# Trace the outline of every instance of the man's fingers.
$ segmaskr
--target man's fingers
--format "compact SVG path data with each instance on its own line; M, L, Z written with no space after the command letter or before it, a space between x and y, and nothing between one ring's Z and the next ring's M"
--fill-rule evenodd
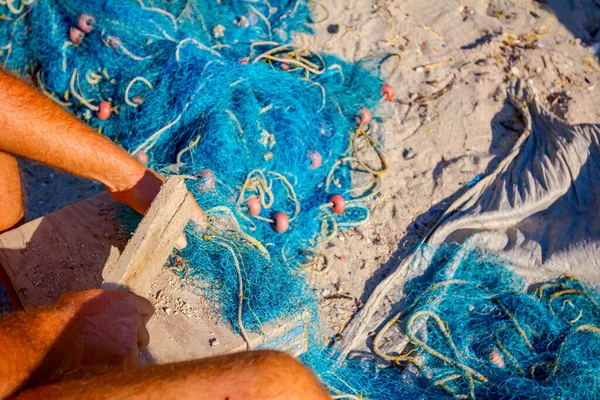
M196 226L198 230L203 230L208 227L208 223L206 215L204 212L196 202L192 195L189 192L188 195L192 198L193 202L193 208L191 220Z
M142 318L142 322L144 326L155 312L155 308L153 304L148 300L140 296L134 295L136 298L136 311L140 314Z
M132 346L130 353L129 358L125 358L122 362L121 368L126 369L130 369L135 367L139 365L139 355L140 349L138 344L134 345L136 346ZM139 338L139 333L138 336Z
M138 348L141 349L147 347L150 341L150 337L149 333L146 328L145 325L141 325L138 329Z
M187 238L185 235L186 234L183 234L179 236L175 244L176 248L178 249L182 249L186 247L188 243Z
M149 159L148 155L142 151L139 151L133 155L133 158L140 163L145 166L148 163Z
M141 318L140 323L138 323L137 332L137 347L138 351L148 346L150 340L150 336L148 330L146 329L146 325L149 320L154 312L154 307L151 302L144 298L136 295L136 306Z

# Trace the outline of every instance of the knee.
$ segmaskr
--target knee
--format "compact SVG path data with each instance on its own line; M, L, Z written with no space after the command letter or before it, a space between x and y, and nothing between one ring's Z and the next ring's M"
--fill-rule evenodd
M291 373L303 373L308 371L301 363L291 356L282 352L271 350L258 350L251 353L255 358L255 365L258 370L266 375L280 372Z
M307 399L330 399L330 397L318 381L311 371L294 358L284 353L276 351L255 351L254 372L260 392L264 398ZM276 393L281 394L281 397L272 395Z
M24 222L25 213L22 198L20 194L15 196L15 200L11 202L11 204L2 205L0 208L0 233L17 227Z
M24 221L24 206L22 190L17 160L12 156L6 153L0 152L0 232L16 227Z
M1 233L10 229L15 228L24 222L25 213L24 209L23 198L20 186L4 194L0 202L0 233Z

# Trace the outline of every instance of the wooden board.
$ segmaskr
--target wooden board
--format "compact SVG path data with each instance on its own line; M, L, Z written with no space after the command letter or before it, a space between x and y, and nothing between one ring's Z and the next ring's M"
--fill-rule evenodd
M25 224L19 228L0 235L0 262L17 291L23 305L27 308L39 307L54 303L65 292L99 288L103 280L102 274L105 267L110 267L116 263L128 240L128 236L123 233L117 224L115 210L117 205L106 192Z
M211 304L204 298L187 291L178 277L164 267L146 272L137 268L157 258L164 261L172 249L173 241L183 226L180 220L173 221L167 217L164 224L154 225L152 221L163 208L159 206L156 213L149 211L128 245L128 237L119 227L115 210L119 206L105 193L80 202L0 235L0 263L8 275L24 306L30 308L52 304L65 292L99 288L108 277L105 286L133 288L137 293L149 296L157 308L156 314L148 324L151 340L150 347L141 353L141 361L145 363L166 363L206 357L246 350L246 345L243 339L220 320ZM308 343L308 317L303 314L288 320L263 326L264 335L250 334L251 347L277 349L299 355L306 351ZM161 243L161 237L168 237L166 253L157 254L152 244ZM171 199L175 209L188 206L183 197ZM130 253L125 249L139 249ZM184 220L189 217L183 211Z
M246 343L240 335L231 331L228 325L220 320L213 307L205 298L196 295L182 287L183 283L176 275L167 269L163 269L153 285L151 298L156 307L156 314L147 325L152 339L149 348L143 355L148 363L164 363L213 356L246 350ZM304 314L299 315L277 323L265 324L262 335L249 333L250 342L253 349L273 349L287 352L295 356L302 354L308 350L309 315Z
M151 285L170 255L177 239L182 233L186 225L192 216L192 201L187 191L183 177L173 176L167 179L123 252L114 266L105 266L102 288L109 289L125 289L144 297L148 297Z

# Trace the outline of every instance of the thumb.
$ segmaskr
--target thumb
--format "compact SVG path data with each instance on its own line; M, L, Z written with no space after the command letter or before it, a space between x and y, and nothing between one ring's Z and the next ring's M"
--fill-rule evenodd
M191 220L196 226L197 230L202 231L200 230L205 230L208 226L208 221L207 217L205 213L196 202L191 194L187 194L192 198L193 202L192 207L193 207Z

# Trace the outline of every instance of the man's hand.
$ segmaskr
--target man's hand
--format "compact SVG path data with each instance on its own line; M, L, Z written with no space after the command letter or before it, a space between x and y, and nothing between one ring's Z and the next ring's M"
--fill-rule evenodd
M61 365L64 369L92 367L98 365L127 368L137 365L139 350L147 346L150 340L149 334L146 328L146 324L154 312L154 306L146 299L131 293L119 291L109 291L97 289L78 293L73 292L63 295L54 306L57 312L67 314L69 321L59 339L58 348L64 347L65 351Z
M146 324L154 312L154 307L148 300L127 292L99 290L91 290L79 293L69 293L62 296L56 304L50 307L26 312L19 312L9 318L0 320L0 341L3 349L0 361L0 399L7 397L25 385L39 385L77 374L105 372L117 368L128 368L136 366L139 350L148 345L150 339L146 328Z
M128 183L126 179L123 179L122 187L112 186L105 186L113 199L129 206L139 213L145 215L155 197L157 196L165 179L161 176L148 169L144 169L142 174L139 178L135 178ZM200 230L206 229L208 225L205 213L200 208L191 194L188 194L192 200L193 207L193 211L191 220L196 226ZM175 244L177 248L181 249L187 246L187 239L185 234L181 234Z
M110 195L115 200L128 205L143 216L149 208L152 202L159 192L161 187L165 180L163 177L145 168L141 177L135 177L130 184L126 183L120 188L114 188L107 186ZM207 226L206 216L193 197L189 194L193 201L193 208L192 221L197 225L199 229L205 229Z

